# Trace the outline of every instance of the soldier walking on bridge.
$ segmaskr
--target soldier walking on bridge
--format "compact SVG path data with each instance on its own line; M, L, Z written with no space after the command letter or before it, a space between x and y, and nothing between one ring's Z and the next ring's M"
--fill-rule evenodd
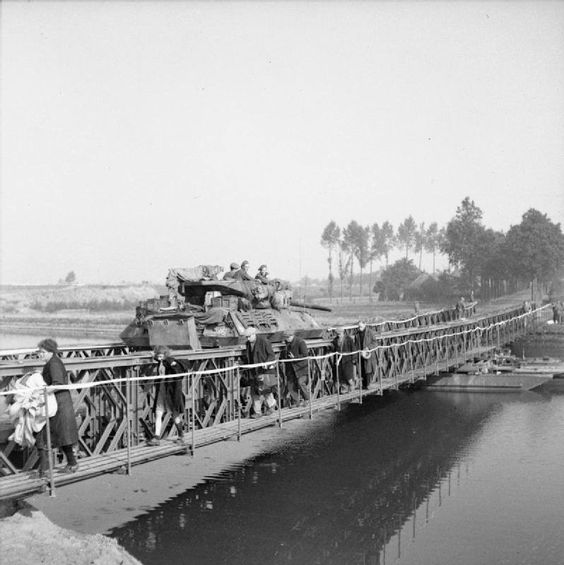
M162 432L162 422L165 411L173 413L174 423L178 432L178 439L181 443L183 439L183 433L182 416L185 410L184 399L182 388L183 377L172 377L166 380L164 375L174 375L184 373L185 371L181 364L171 356L170 351L166 346L159 346L155 349L154 356L154 363L149 369L148 374L160 377L159 379L149 383L155 385L155 396L153 405L153 409L155 416L155 429L153 438L146 443L152 446L160 445L160 441Z
M303 404L310 399L310 395L308 387L309 372L308 369L308 350L306 342L291 331L285 331L283 336L286 343L285 356L286 359L296 359L285 364L287 378L288 390L294 406ZM300 398L300 392L303 399Z
M253 403L253 413L252 418L259 418L262 414L262 407L263 401L266 405L266 415L272 414L276 407L276 401L272 392L277 383L275 368L275 355L271 345L267 338L262 335L257 335L257 330L253 327L248 327L245 332L247 337L246 352L247 363L258 366L250 369L251 377L251 395Z
M360 320L358 324L358 329L355 335L355 345L357 350L360 351L360 363L359 370L363 388L367 389L371 381L377 365L374 351L372 351L376 346L376 339L373 330L367 326L365 320Z

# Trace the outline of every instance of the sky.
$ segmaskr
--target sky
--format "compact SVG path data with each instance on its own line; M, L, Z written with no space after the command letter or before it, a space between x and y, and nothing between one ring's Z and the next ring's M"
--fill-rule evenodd
M343 228L353 219L364 225L389 221L396 227L411 214L417 223L446 225L467 195L482 209L485 226L505 231L531 207L546 213L553 222L564 222L564 1L528 1L200 2L135 1L1 2L0 32L0 284L54 284L73 269L80 283L164 282L168 268L250 261L252 275L261 263L267 263L272 276L288 279L327 276L327 254L320 244L322 230L332 219ZM422 266L432 268L429 256Z

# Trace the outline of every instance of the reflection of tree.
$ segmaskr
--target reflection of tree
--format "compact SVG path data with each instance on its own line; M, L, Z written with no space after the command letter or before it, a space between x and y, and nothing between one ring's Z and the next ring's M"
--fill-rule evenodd
M439 481L447 475L459 456L460 450L479 429L489 406L464 405L456 407L445 397L428 394L395 393L383 399L375 397L361 406L351 407L339 415L337 425L317 428L316 436L306 443L285 446L282 451L258 457L242 468L228 472L167 502L156 510L121 528L115 529L113 536L144 563L181 563L187 555L192 563L355 563L363 555L364 562L379 563L382 549L429 496ZM156 536L156 543L148 543L150 533Z

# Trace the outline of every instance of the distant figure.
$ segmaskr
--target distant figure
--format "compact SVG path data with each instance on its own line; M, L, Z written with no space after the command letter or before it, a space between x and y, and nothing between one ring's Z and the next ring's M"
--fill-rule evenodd
M465 302L464 297L461 296L456 305L457 318L462 320L465 316L465 306L466 306Z
M267 266L263 263L259 268L258 272L255 276L255 279L258 280L264 284L268 284L269 281L268 276Z
M223 275L223 280L233 280L237 278L237 273L239 272L240 268L239 264L233 262L233 263L230 264L230 270Z
M377 367L374 349L376 346L376 339L373 330L367 326L365 320L360 320L358 323L358 329L355 335L355 345L357 350L361 351L360 370L360 376L362 380L362 385L364 389L367 389L372 380L373 375Z
M73 451L73 445L78 443L78 432L72 398L69 390L56 390L55 395L57 406L57 412L49 421L52 447L60 447L65 455L67 464L63 471L67 473L75 473L78 469L78 464ZM70 383L64 366L58 355L58 346L55 340L48 338L38 342L39 356L46 361L42 371L43 380L47 386L56 385L66 385ZM39 474L43 475L49 468L46 428L45 426L36 437L36 444L38 449L40 462Z
M245 259L241 264L241 268L237 272L235 276L236 279L243 280L250 280L250 281L254 280L252 276L249 273L249 262Z
M277 380L275 366L275 357L272 346L266 337L257 334L257 330L253 327L248 327L245 332L247 338L246 349L246 359L248 364L260 364L260 366L255 368L250 369L251 395L253 403L253 414L251 418L260 418L262 415L262 409L263 401L266 405L266 415L272 414L276 408L276 401L271 390L277 385Z
M553 322L556 324L562 324L564 313L564 305L562 302L554 301L552 306L553 312Z
M358 354L352 354L355 350L355 346L353 338L345 333L342 328L338 328L336 337L332 341L333 352L334 351L342 355L336 356L335 365L338 369L339 382L338 386L343 385L343 392L350 392L354 389L355 383L355 367L357 363Z
M285 359L297 359L284 364L286 371L288 390L292 402L292 406L303 406L310 398L308 386L309 373L308 368L308 349L305 341L290 331L284 331L283 336L286 346L284 353ZM300 392L302 397L300 399Z
M184 369L180 363L172 357L168 348L164 346L157 346L154 351L154 361L152 366L150 366L146 374L162 377L153 381L149 381L148 386L155 386L155 395L153 405L153 409L155 416L155 427L154 436L146 444L153 446L160 445L162 429L162 420L165 412L171 412L178 432L178 441L183 442L183 434L182 417L185 408L184 403L184 397L182 389L182 377L173 377L168 379L164 379L164 375L172 375L184 373Z

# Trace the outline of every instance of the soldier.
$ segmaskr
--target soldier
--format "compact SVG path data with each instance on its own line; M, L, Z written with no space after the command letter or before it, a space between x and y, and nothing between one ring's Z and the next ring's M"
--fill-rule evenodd
M230 271L226 272L223 277L223 280L232 280L237 278L237 273L239 272L240 268L239 264L233 262L233 263L230 264Z
M250 280L250 281L254 280L248 271L249 271L249 262L245 259L241 264L241 268L237 272L234 278L241 280Z
M248 327L245 332L247 338L246 349L246 358L248 363L253 365L256 364L261 366L250 369L251 396L253 401L253 414L250 418L258 418L262 416L262 407L263 401L266 405L266 415L272 414L276 408L276 402L273 395L272 390L276 385L277 381L275 367L275 356L270 342L262 335L257 335L257 330L253 327Z
M354 341L351 336L347 335L342 328L338 328L336 337L332 340L332 346L334 351L341 354L343 356L336 356L335 363L336 368L338 365L339 379L343 392L350 392L354 389L355 381L355 367L358 355L353 353L355 349Z
M369 384L371 383L372 377L376 369L376 361L374 351L372 351L376 345L376 339L372 329L367 327L365 319L358 322L358 329L355 335L355 345L357 350L361 351L360 356L360 376L362 380L362 388L367 389Z
M260 281L260 282L264 284L268 284L269 281L268 276L267 266L263 263L259 268L258 272L255 277L255 279Z
M297 360L285 363L288 391L291 397L293 405L303 406L310 398L308 386L309 371L308 370L308 349L306 343L302 338L295 336L293 332L284 330L283 337L286 343L285 356L286 359L295 359ZM301 392L303 400L299 397Z
M172 412L174 422L178 432L178 441L183 442L183 433L182 416L184 412L184 397L182 389L182 377L174 377L167 379L164 378L165 375L172 375L184 373L184 369L180 363L172 357L168 348L164 346L157 346L154 352L154 363L148 370L148 374L161 377L152 383L155 387L155 397L153 406L153 410L155 414L155 430L153 438L146 443L152 446L159 445L162 431L162 422L163 416L166 411Z

